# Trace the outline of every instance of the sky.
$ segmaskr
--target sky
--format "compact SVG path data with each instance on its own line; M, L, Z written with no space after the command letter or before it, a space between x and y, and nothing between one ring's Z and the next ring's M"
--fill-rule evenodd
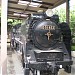
M70 0L70 8L75 10L73 7L74 5L75 7L75 0ZM61 7L65 8L66 7L66 3L63 4L57 7L56 8L60 9Z
M73 5L75 6L75 0L70 0L70 6L74 6Z

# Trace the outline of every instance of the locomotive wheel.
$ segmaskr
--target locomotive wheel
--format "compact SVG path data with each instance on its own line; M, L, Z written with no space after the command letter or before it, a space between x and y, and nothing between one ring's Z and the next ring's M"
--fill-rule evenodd
M29 69L26 69L25 67L24 71L24 75L29 75Z
M25 67L24 58L24 54L22 49L22 63L23 69Z
M26 69L25 67L24 74L25 75L34 75L32 71L30 69Z
M65 71L68 73L71 73L71 66L69 65L65 67Z

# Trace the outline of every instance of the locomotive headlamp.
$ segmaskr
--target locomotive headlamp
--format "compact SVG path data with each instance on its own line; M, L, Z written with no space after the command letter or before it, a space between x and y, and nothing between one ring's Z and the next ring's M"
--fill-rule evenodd
M46 15L49 17L53 16L53 12L52 9L49 9L46 11Z

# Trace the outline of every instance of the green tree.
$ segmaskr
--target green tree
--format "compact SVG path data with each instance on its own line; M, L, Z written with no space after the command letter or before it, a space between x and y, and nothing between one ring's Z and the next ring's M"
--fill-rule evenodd
M71 28L75 28L75 10L71 10L70 13L70 24Z
M54 10L54 14L60 15L59 16L60 22L66 22L66 8L62 8L58 9L57 8ZM75 6L71 9L70 10L70 28L73 29L75 29L75 9L74 11ZM75 31L75 30L74 30L74 31Z
M60 23L61 22L65 22L66 20L66 9L65 8L61 8L59 9L55 8L54 10L54 14L60 15L59 16Z
M10 19L8 19L8 22L12 22L12 24L13 26L19 23L22 23L22 20Z
M0 18L1 16L1 6L0 8Z

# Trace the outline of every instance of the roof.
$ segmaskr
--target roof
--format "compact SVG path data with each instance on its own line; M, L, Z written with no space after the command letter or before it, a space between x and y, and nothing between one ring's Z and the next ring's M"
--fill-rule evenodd
M1 16L0 18L0 25L1 23Z
M32 13L36 13L40 10L46 11L48 8L52 9L53 8L60 5L66 1L67 0L20 0L21 1L26 1L30 3L26 5L22 5L18 4L19 0L13 0L8 0L8 18L17 19L25 19L28 15ZM30 6L31 2L40 4L40 6L38 7L32 7ZM14 15L14 13L16 13L20 14L20 15ZM27 16L20 16L22 15L21 14L25 15Z

